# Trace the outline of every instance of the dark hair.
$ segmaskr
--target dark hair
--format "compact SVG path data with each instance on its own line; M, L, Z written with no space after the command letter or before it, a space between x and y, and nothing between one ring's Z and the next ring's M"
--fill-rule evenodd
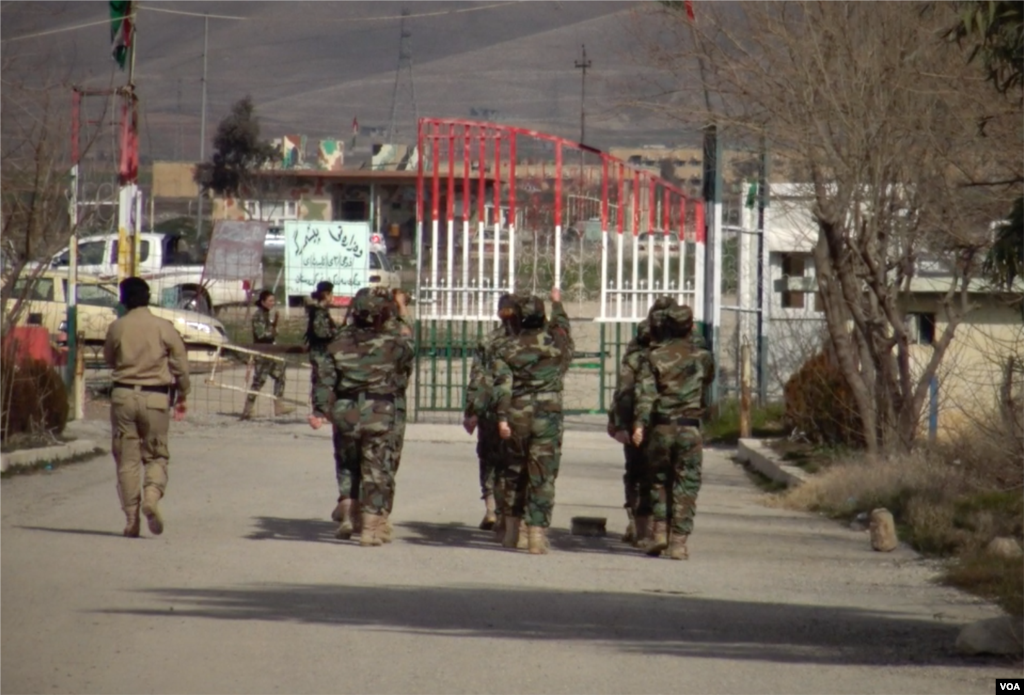
M257 304L263 305L267 297L273 296L273 292L269 290L264 290L259 293Z
M129 311L136 308L147 306L150 300L150 289L148 283L141 278L132 276L125 279L119 284L121 304Z

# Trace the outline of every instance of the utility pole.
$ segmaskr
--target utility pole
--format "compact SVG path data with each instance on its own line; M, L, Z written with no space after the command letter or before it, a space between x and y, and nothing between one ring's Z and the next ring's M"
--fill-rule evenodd
M206 123L207 81L208 28L208 14L204 19L203 67L202 81L200 148L199 164L205 162ZM203 191L201 185L198 192L196 234L197 243L202 239L203 213Z
M414 116L414 122L418 122L418 110L416 102L415 87L413 69L411 40L412 32L406 25L406 17L411 13L407 8L403 8L401 12L399 54L395 77L388 130L386 136L386 143L393 143L397 129L397 109L398 97L403 69L408 72L408 86L411 98L411 103Z
M130 12L125 21L130 22L128 29L128 78L126 86L117 90L124 100L121 128L121 151L119 171L119 185L118 226L119 230L118 249L118 281L138 274L139 231L141 212L138 183L138 125L137 102L134 81L137 36L134 12Z
M585 139L585 83L587 70L591 65L591 61L587 59L585 44L582 45L582 59L575 61L575 69L582 69L581 90L580 127L580 144L584 143Z

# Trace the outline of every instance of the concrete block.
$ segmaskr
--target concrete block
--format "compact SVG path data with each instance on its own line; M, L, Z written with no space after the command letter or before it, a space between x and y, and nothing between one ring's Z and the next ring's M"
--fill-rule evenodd
M0 471L5 472L11 467L28 466L43 462L49 462L58 463L81 455L94 453L99 448L95 440L81 439L60 445L21 450L8 453L0 454Z
M798 467L784 463L780 457L772 451L765 441L754 439L740 439L738 445L738 458L771 480L784 484L788 487L798 486L807 480L808 474Z

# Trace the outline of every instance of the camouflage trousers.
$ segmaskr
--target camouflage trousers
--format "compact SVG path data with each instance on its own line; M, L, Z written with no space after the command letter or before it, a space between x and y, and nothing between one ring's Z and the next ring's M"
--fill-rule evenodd
M331 396L330 391L330 387L322 386L318 386L320 373L323 369L323 365L333 358L323 349L318 349L310 348L308 355L309 362L311 367L311 396L316 403L316 390L323 390L329 392L322 395L322 401L329 401Z
M646 436L648 465L651 472L651 492L653 504L653 516L656 522L670 520L672 533L683 535L692 533L697 497L702 483L702 436L699 428L676 425L659 425L648 428Z
M406 415L405 399L404 395L400 397L396 397L396 402L395 421L390 440L391 453L393 462L393 476L391 491L391 495L387 502L386 508L389 514L393 509L393 505L396 487L396 477L400 465L402 453L404 446L404 438L407 420Z
M361 452L359 442L353 438L346 439L342 434L342 430L335 424L333 430L333 438L335 470L339 496L339 501L345 499L359 499L360 495L361 476Z
M529 526L550 527L555 497L555 481L559 470L563 424L561 394L539 394L533 397L513 398L509 420L512 436L503 443L504 454L495 472L496 486L500 492L498 503L502 515L522 517Z
M255 369L253 379L251 383L250 390L254 392L259 392L263 387L268 377L274 380L274 396L278 398L282 397L284 393L286 384L285 363L277 360L266 358L256 358Z
M624 445L625 469L623 479L625 498L624 507L632 511L635 516L651 516L652 509L650 471L648 467L647 452L647 445L645 441L640 448L630 445Z
M479 464L479 480L482 499L495 494L496 487L495 474L496 468L503 453L502 441L498 433L498 424L492 413L478 418L476 450Z
M396 417L395 400L388 398L361 397L357 399L338 397L332 410L332 420L334 424L336 471L340 469L339 480L339 492L348 491L348 496L353 496L357 486L359 503L365 512L378 515L389 509L394 497L394 466L393 433ZM353 464L358 451L358 470Z

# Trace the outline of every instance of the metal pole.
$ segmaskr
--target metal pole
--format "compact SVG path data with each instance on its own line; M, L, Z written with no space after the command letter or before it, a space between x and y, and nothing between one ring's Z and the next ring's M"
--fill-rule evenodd
M585 85L586 71L591 65L591 61L587 59L584 43L581 47L582 51L582 60L575 61L575 68L582 70L581 87L580 131L580 143L585 143Z
M751 422L751 351L749 342L744 339L741 346L740 368L741 372L740 403L740 438L750 438L752 433Z
M204 19L203 69L201 84L202 84L201 113L200 148L199 160L201 164L205 159L206 125L207 81L208 28L208 15ZM197 242L202 238L203 218L203 191L201 186L198 193L197 208L197 219L196 228Z
M766 283L769 277L769 249L766 238L766 209L769 204L769 158L767 152L766 138L762 138L760 174L758 184L758 239L757 300L760 311L757 316L758 347L757 372L758 396L760 404L764 406L768 400L768 335L770 303Z

